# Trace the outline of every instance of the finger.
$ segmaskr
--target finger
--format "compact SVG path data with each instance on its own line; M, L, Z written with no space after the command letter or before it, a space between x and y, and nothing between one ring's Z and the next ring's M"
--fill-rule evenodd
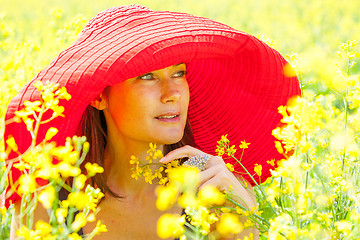
M168 153L165 157L160 160L161 163L165 163L164 164L174 160L177 159L188 157L188 158L199 155L205 155L205 153L200 150L190 146L186 145L186 146L176 149Z
M215 156L209 155L211 156L209 160L205 166L205 170L206 169L210 168L214 166L219 166L226 167L226 165L222 158L219 156Z
M232 173L223 167L219 165L208 168L200 173L200 184L199 189L208 184L211 184L215 186L215 187L219 187L220 190L224 190L228 188L228 186L235 182L232 178Z

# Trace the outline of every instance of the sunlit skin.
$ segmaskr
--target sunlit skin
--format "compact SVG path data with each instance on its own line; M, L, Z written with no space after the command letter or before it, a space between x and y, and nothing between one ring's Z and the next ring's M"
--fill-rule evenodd
M156 225L157 219L166 212L161 212L155 207L156 196L154 192L156 186L132 179L129 162L131 154L138 156L140 161L145 161L146 152L149 148L149 142L157 143L159 149L163 149L164 144L176 143L182 138L186 122L189 99L189 90L186 78L186 64L179 64L148 73L125 81L109 88L90 104L104 112L108 130L108 136L105 157L105 170L109 187L115 192L125 197L121 199L117 199L108 194L100 205L101 210L97 216L108 227L108 232L101 234L98 239L115 239L120 236L124 239L158 239L156 232ZM208 184L214 185L223 190L229 190L230 184L234 192L240 196L250 208L256 205L255 199L239 182L233 174L229 171L221 158L212 156L201 175L201 184L200 188ZM186 145L169 153L161 161L165 163L183 157L189 157L206 154L200 150ZM182 210L175 206L167 212L182 214ZM85 232L93 228L91 223L84 228ZM245 236L249 232L242 232L238 237Z
M186 78L186 64L179 64L145 74L110 87L90 104L105 113L108 132L107 145L105 151L105 169L107 184L114 192L123 197L117 198L106 192L105 197L99 206L100 210L97 215L97 219L101 220L106 226L108 231L92 239L159 239L156 230L157 221L162 214L169 213L182 214L182 209L176 206L166 211L159 211L155 205L157 197L155 193L156 184L151 185L143 181L137 181L131 178L131 166L129 162L131 155L137 155L140 161L145 161L150 142L157 143L159 149L163 149L163 145L177 142L182 138L186 121L189 101L189 90ZM249 208L256 206L256 198L245 189L233 173L228 170L222 158L217 156L211 156L200 176L200 188L209 185L217 186L221 190L229 190L230 184L234 194L238 195ZM200 150L190 146L185 146L169 152L160 162L165 163L184 157L200 156L206 154ZM245 230L229 239L242 239L251 232L255 235L254 239L258 239L258 231L254 229ZM49 219L45 208L37 207L35 219ZM84 234L89 234L94 228L97 222L89 222L83 229ZM245 216L242 221L246 221Z
M107 123L108 133L108 140L111 145L113 141L122 144L127 144L145 145L147 149L150 142L161 144L170 144L178 142L182 138L186 122L189 99L189 90L186 78L186 64L179 64L129 79L114 86L109 87L104 112Z

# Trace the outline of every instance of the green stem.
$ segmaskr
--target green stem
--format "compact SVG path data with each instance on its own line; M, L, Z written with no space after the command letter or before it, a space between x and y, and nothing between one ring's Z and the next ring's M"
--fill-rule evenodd
M33 136L32 137L32 141L31 148L35 147L36 143L37 136L41 122L42 117L45 112L45 108L43 104L39 113L39 115L37 119L36 120L36 124L33 132L34 132Z
M278 215L276 211L271 204L267 199L267 197L263 191L260 186L249 172L241 162L232 154L229 156L232 157L238 164L239 162L239 164L246 172L248 176L252 179L255 184L259 189L264 198L264 199L268 204L269 206L272 210L275 215L278 216ZM243 156L244 151L243 149L241 157L242 156Z

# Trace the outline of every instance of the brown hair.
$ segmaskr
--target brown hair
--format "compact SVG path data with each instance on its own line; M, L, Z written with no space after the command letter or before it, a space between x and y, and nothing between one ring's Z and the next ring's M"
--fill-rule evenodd
M87 138L87 140L90 144L90 148L88 153L82 165L82 169L84 172L84 166L87 162L100 164L99 165L104 168L104 153L106 145L107 139L107 127L104 114L102 110L99 110L89 105L85 111L82 117L82 132ZM189 120L188 119L185 128L183 138L179 142L172 144L164 146L164 155L173 150L186 145L195 146L195 144L191 127ZM102 173L98 174L91 178L91 185L100 188L103 193L108 192L114 197L123 198L117 194L110 189L106 182L107 182L105 172Z

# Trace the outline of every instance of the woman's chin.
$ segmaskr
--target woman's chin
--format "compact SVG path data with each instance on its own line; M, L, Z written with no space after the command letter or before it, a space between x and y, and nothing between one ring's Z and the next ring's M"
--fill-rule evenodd
M183 134L180 134L176 136L172 135L173 136L164 136L164 137L160 139L159 138L157 142L162 145L169 145L177 143L182 140L183 136Z

